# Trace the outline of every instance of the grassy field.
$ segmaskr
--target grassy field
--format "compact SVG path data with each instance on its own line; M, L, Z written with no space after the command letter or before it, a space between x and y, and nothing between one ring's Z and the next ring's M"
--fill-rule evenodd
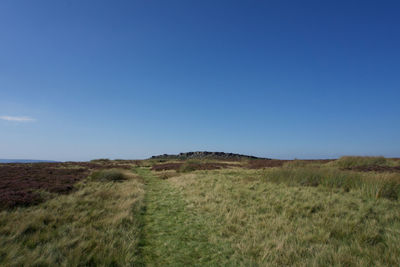
M400 263L400 231L399 204L390 200L373 198L358 190L348 192L337 188L291 185L268 182L269 171L226 170L222 171L202 172L169 179L169 183L176 188L186 201L188 213L193 211L206 222L205 229L213 229L209 234L209 242L213 244L223 243L234 252L230 254L228 263L234 265L238 263L246 265L273 265L278 266L287 265L310 266L345 265L362 266L381 265L392 266Z
M106 171L96 167L87 178L74 183L74 188L68 194L52 195L45 201L32 206L0 210L0 266L11 266L229 266L399 266L400 259L400 161L395 159L354 157L346 157L335 161L222 161L204 160L123 162L125 169L117 169L119 163L99 159L95 164L106 164L110 167Z
M20 208L10 211L4 211L0 213L0 265L6 266L126 266L134 264L139 261L138 246L141 236L141 224L139 215L143 207L144 190L142 181L132 173L124 173L126 179L121 182L108 181L104 179L90 178L78 184L76 192L54 198L40 205L28 208Z

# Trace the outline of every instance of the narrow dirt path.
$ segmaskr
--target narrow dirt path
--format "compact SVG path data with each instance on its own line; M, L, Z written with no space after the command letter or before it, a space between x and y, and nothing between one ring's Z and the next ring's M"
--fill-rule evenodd
M180 193L169 184L167 180L162 180L158 178L147 169L142 168L137 171L145 181L146 185L146 192L145 203L146 207L143 217L143 239L141 243L140 250L144 265L149 266L164 266L211 265L218 264L217 260L224 249L220 246L209 242L209 234L212 230L212 226L207 224L207 218L200 216L192 211L186 209L186 204Z

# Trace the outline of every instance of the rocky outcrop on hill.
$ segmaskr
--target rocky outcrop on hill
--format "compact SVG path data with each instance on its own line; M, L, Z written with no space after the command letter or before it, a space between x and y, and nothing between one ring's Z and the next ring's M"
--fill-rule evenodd
M266 159L253 156L238 154L233 153L217 152L199 151L195 151L197 152L187 152L173 155L167 154L152 156L151 159L179 159L183 160L188 159L213 159L230 160L251 159Z

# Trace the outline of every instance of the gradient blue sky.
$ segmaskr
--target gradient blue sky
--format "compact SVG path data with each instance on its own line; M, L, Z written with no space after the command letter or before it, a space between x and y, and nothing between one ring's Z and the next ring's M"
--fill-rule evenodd
M2 0L0 4L0 158L25 158L67 160L86 160L103 157L114 158L143 158L156 154L198 150L223 151L278 158L328 158L351 154L400 157L400 1L222 1L82 1Z

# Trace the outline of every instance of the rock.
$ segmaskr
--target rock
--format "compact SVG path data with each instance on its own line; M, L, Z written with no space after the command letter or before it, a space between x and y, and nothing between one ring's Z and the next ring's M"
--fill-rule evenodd
M164 154L162 155L152 156L151 159L183 159L181 160L190 159L202 159L206 158L211 159L232 160L249 159L267 159L265 158L261 158L253 156L232 153L218 152L200 151L196 151L194 152L188 152L182 153L175 155Z

